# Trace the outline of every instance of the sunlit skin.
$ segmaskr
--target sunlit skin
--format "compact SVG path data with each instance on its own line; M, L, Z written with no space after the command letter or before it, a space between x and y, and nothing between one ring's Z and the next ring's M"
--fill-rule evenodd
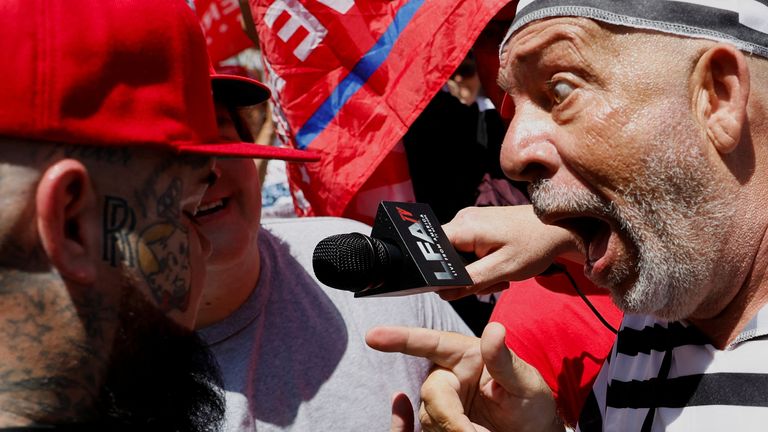
M755 272L762 274L766 262L763 256L766 215L754 204L764 202L766 176L751 176L752 170L764 170L765 155L756 134L743 129L744 113L756 124L765 120L758 102L746 103L750 90L749 72L742 54L731 47L715 47L716 43L621 29L616 31L581 18L556 18L533 23L516 33L502 55L499 82L515 103L515 114L504 142L501 161L506 173L514 179L533 181L547 180L549 190L590 194L620 210L636 208L639 202L655 203L667 200L674 204L702 257L702 286L691 293L689 317L720 346L724 345L765 301L765 287ZM638 244L616 220L603 214L574 212L563 206L538 214L545 223L562 225L582 237L587 253L586 274L600 285L610 287L615 298L625 296L638 281ZM686 204L702 202L701 197L688 196L684 190L674 191L675 197L663 196L656 186L671 174L658 170L666 164L653 162L657 154L694 154L692 166L711 202L723 203L721 211L733 216L698 220L697 209L688 214ZM764 74L763 60L749 60L749 65ZM635 226L638 238L652 238L651 232ZM662 237L655 240L661 250L670 238ZM719 224L715 232L705 232L711 222ZM712 69L720 81L712 85ZM764 93L762 86L751 93Z

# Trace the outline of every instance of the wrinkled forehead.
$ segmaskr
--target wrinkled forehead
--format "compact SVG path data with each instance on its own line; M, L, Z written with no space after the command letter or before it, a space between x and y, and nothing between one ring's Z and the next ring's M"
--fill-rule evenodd
M555 17L583 17L610 24L640 29L651 30L681 36L729 43L748 53L768 58L768 0L695 0L691 1L653 0L638 1L616 0L520 0L515 17L500 47L500 54L512 36L525 25L538 20Z

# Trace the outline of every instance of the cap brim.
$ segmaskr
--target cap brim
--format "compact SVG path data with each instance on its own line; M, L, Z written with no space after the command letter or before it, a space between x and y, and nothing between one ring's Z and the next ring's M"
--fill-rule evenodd
M180 152L225 157L239 157L269 159L276 159L294 162L312 162L320 160L320 154L310 151L301 150L290 148L239 142L233 143L222 143L183 145L177 148Z
M214 95L217 100L227 105L234 106L249 106L258 104L267 101L271 95L269 88L260 82L243 76L215 73L211 75L211 84Z

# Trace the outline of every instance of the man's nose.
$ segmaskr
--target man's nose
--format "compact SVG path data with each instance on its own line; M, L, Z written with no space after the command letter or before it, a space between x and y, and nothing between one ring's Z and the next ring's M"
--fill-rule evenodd
M516 180L530 182L554 176L561 164L561 160L556 145L556 125L551 119L550 115L537 107L523 105L516 107L514 116L511 121L503 142L500 157L501 166L507 176Z

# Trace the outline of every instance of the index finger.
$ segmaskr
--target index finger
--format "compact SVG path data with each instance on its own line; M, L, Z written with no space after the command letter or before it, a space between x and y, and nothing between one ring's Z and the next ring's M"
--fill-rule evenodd
M460 212L453 220L441 226L449 241L455 249L461 252L475 252L475 234L466 228L465 217L464 218Z
M386 352L397 352L425 358L442 367L451 368L458 364L468 352L473 351L479 354L479 338L471 337L460 334L421 328L401 327L373 327L366 335L366 343L372 348Z

